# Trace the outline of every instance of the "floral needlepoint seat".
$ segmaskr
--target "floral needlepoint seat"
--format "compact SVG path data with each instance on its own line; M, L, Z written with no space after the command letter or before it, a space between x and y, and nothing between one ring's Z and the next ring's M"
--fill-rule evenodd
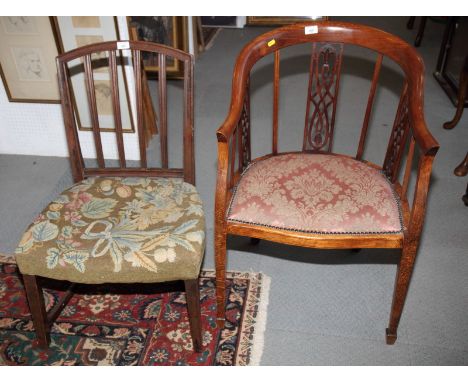
M39 348L48 348L51 340L51 326L75 293L75 284L135 284L139 289L143 283L151 284L173 281L183 284L193 349L200 353L203 348L199 284L199 275L205 247L205 222L201 200L195 188L194 99L193 56L186 52L159 44L139 41L106 41L80 47L59 55L56 60L62 111L74 184L51 203L28 228L17 248L17 264L22 276ZM171 115L180 115L182 123L181 145L175 144L176 139L167 139L174 127L168 128L168 85L166 81L166 59L179 61L184 69L181 75L182 91L170 99ZM157 114L151 98L150 87L145 74L145 56L157 57L159 72L156 90L159 106ZM68 289L47 312L42 288L48 279L61 280L61 287L68 285ZM103 118L96 91L102 77L95 76L96 68L108 72L109 100L110 113ZM85 140L79 129L77 104L82 104L89 113L82 122L91 129ZM120 76L130 68L133 75L133 89L121 86ZM128 94L134 94L134 116L128 115ZM133 126L136 134L131 137L126 135L124 126ZM82 86L84 78L85 92L75 92L77 82Z
M381 172L358 160L341 156L322 154L295 153L274 156L262 161L252 163L243 174L235 190L228 212L228 221L238 222L309 233L340 234L402 233L402 219L398 198L391 184Z
M25 274L31 273L50 278L85 283L130 282L155 282L196 278L199 273L205 246L205 223L201 200L194 186L179 179L149 178L88 178L64 192L46 208L24 234L17 250L17 262Z

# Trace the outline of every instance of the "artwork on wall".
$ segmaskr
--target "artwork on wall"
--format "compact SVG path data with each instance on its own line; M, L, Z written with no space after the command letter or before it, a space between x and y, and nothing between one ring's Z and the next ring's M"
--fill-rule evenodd
M149 41L169 46L181 50L188 51L188 42L187 17L179 16L128 16L129 33L132 40ZM173 58L167 57L167 78L183 78L183 63ZM144 67L146 72L149 76L157 74L158 70L158 57L153 54L145 54L143 58Z
M55 58L58 54L56 37L49 17L11 16L13 17L0 17L0 72L9 101L18 102L59 103L60 98L56 73Z
M119 36L116 17L108 16L57 16L52 19L57 32L60 52L68 51L83 46L104 41L119 40ZM108 51L91 55L99 124L101 131L114 131L114 120L112 102ZM92 125L88 102L84 72L84 65L82 60L74 60L69 65L69 70L75 72L71 79L71 85L75 104L77 125L80 130L91 130ZM123 132L135 132L127 78L134 75L128 51L120 51L119 61L126 65L118 65L118 75L119 89L126 89L119 92L120 104L129 106L121 108Z
M325 16L247 16L247 25L270 26L277 26L291 24L308 21L325 21L329 18Z

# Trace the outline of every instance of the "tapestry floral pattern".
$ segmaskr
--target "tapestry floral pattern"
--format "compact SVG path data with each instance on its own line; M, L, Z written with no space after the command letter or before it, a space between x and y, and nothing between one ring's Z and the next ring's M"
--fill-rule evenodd
M18 265L23 273L81 282L145 282L197 277L205 247L205 224L202 202L194 186L179 179L149 178L88 178L61 194L42 212L24 234L16 250Z
M347 233L356 234L379 233L401 233L403 228L399 202L392 186L380 171L352 158L323 154L294 153L275 156L259 162L255 162L245 171L236 188L228 212L228 220L289 230L314 233Z

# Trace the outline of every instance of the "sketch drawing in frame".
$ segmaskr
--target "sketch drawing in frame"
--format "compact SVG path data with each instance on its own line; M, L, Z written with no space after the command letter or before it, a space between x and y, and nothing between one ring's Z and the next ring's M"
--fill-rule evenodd
M55 103L60 103L60 99L55 62L55 58L58 54L57 45L57 40L50 17L11 16L0 17L0 72L7 95L10 102Z
M129 33L132 40L136 40L153 42L161 44L188 52L187 17L181 16L128 16ZM167 57L166 68L167 78L183 78L183 63L180 61L171 57ZM143 55L143 62L145 71L149 77L157 76L158 68L158 58L156 54L147 53Z
M120 40L116 18L111 16L58 16L53 18L55 28L59 37L59 49L61 53L83 46L98 42ZM115 122L113 112L111 92L111 84L108 52L102 52L91 56L97 106L99 126L101 131L115 131ZM75 105L77 126L80 131L92 131L92 121L88 102L83 60L76 59L70 62L68 68L71 73L71 84L73 101ZM126 133L135 133L134 122L134 117L127 78L133 76L133 70L130 58L121 51L117 54L119 92L122 120L122 130ZM128 107L121 106L128 105Z

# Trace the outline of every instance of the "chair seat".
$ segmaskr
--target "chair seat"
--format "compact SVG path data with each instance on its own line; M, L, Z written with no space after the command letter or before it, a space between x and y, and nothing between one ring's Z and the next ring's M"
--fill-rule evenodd
M235 189L227 214L227 221L316 234L400 234L403 229L400 204L393 187L382 172L360 161L346 157L328 154L293 153L274 156L251 164L242 175Z
M86 179L64 192L46 208L24 234L16 251L17 263L21 272L25 274L83 283L106 283L157 282L173 280L197 279L205 248L205 221L201 200L194 186L179 179L99 177Z

